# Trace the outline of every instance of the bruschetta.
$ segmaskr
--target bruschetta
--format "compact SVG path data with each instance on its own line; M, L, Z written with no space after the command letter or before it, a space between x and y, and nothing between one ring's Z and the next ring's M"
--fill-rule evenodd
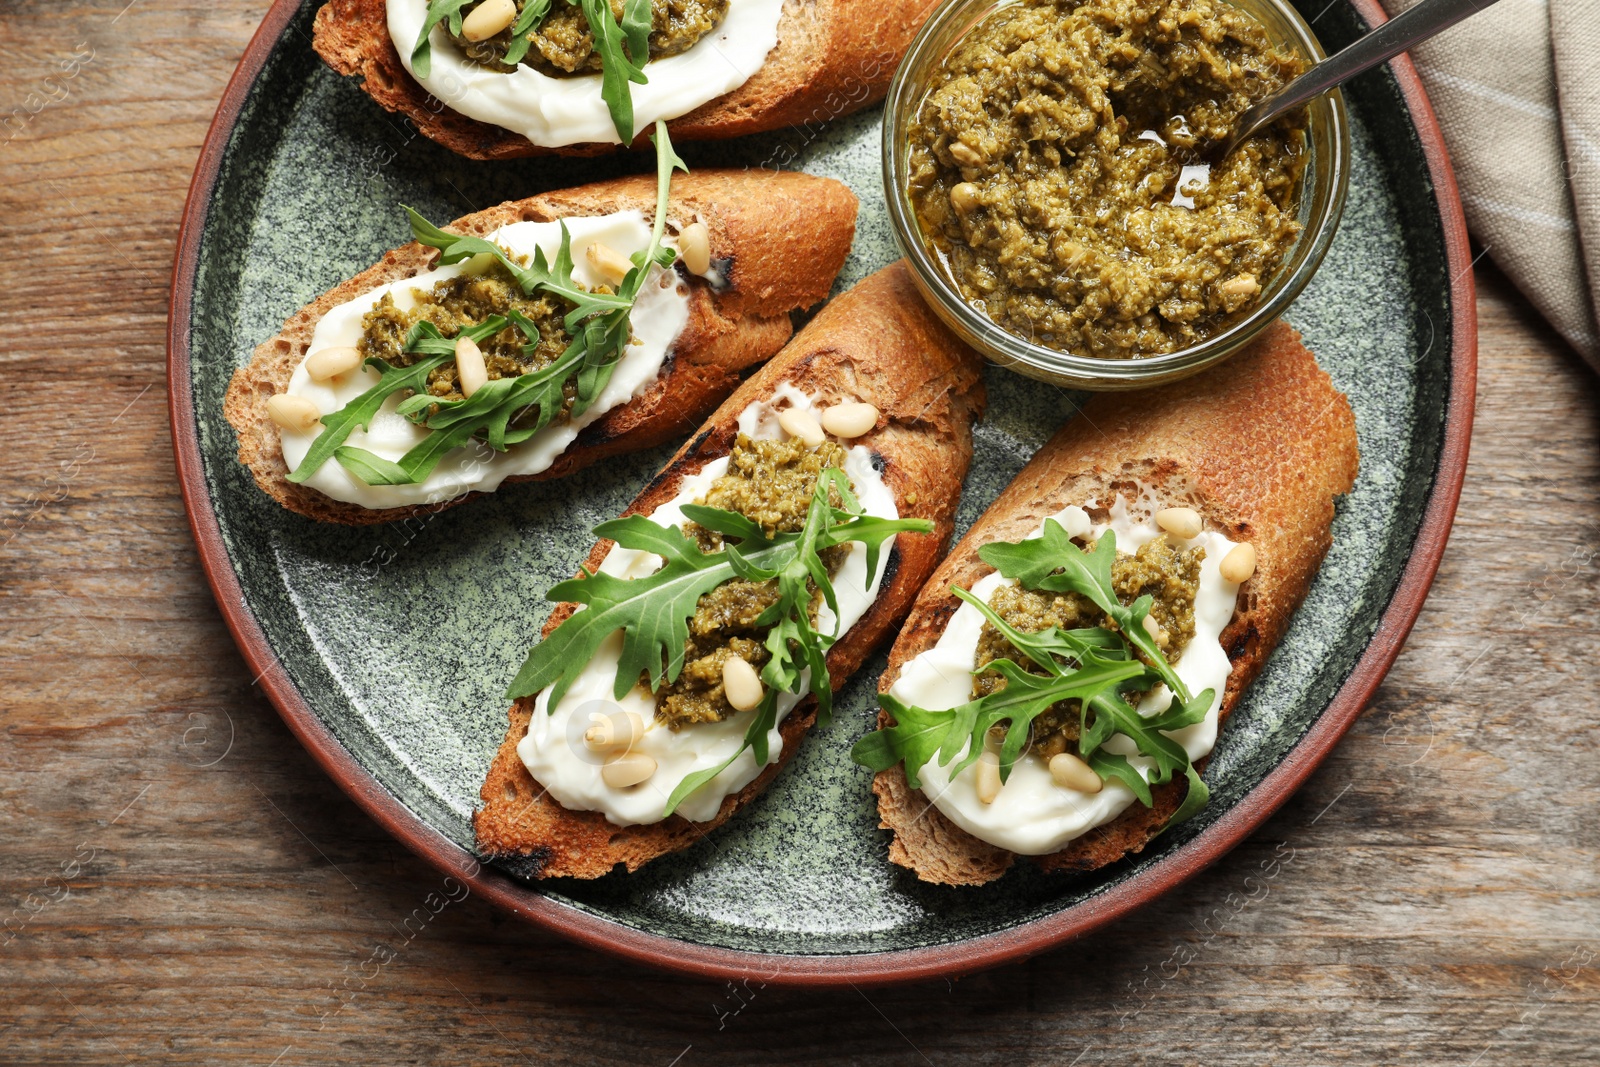
M487 775L474 821L480 853L521 876L595 878L687 847L726 820L772 781L839 687L899 621L947 546L983 400L982 359L955 338L923 303L902 263L862 281L826 306L789 345L727 400L616 522L605 524L580 576L550 591L559 603L513 687L509 729Z
M386 109L406 115L424 135L470 159L501 159L545 153L594 154L631 141L655 119L668 119L674 140L719 139L829 120L882 98L890 77L936 0L897 0L876 4L851 0L626 0L619 15L601 0L328 0L314 19L314 48L335 71L360 78L363 89ZM645 60L638 64L630 40L644 42Z
M1243 354L1199 377L1150 391L1099 396L1044 446L969 530L918 596L880 682L880 728L856 745L856 759L874 770L881 826L891 831L888 858L931 883L977 886L1000 877L1021 854L1050 871L1094 869L1141 850L1162 829L1204 803L1203 769L1220 727L1286 631L1329 546L1335 498L1351 490L1359 461L1352 410L1290 327L1279 322Z
M535 196L468 215L439 230L413 214L413 228L428 243L410 242L294 314L232 378L224 414L239 433L239 457L264 491L293 511L314 519L351 524L384 522L450 506L507 482L562 477L607 456L647 448L687 434L735 388L745 371L776 353L792 336L790 313L824 301L853 240L857 199L842 183L806 174L710 170L671 178L636 176ZM654 263L634 262L653 247Z

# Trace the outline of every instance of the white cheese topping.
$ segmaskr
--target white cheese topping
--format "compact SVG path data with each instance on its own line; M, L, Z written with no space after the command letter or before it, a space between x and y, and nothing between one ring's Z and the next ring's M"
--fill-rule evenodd
M554 710L548 709L548 689L539 695L526 737L518 744L518 753L533 778L567 809L601 811L616 826L661 822L669 795L687 775L722 763L739 748L754 711L737 713L719 722L690 724L674 731L654 720L654 697L637 684L620 702L612 697L622 641L614 633L585 667ZM656 760L657 771L643 784L618 789L601 780L601 758L587 749L581 740L594 712L605 713L613 703L639 715L646 724L646 734L631 748ZM875 574L867 574L865 545L854 543L833 582L839 606L838 635L846 633L875 601L888 561L892 542L884 545ZM748 749L725 770L686 799L676 811L693 822L713 819L725 797L742 789L763 770ZM898 518L897 503L874 466L870 448L860 445L848 448L845 470L866 513L888 519ZM777 439L781 434L775 417L781 401L814 411L812 399L786 383L779 386L770 400L749 405L739 416L739 430L756 439ZM728 466L727 456L711 462L682 482L677 495L651 512L651 520L663 525L683 525L682 505L700 500ZM600 567L605 573L630 577L648 576L662 565L660 556L614 546ZM768 733L768 763L778 762L784 741L776 727ZM777 722L781 722L803 697L785 693L777 701ZM816 622L819 632L834 632L835 616L824 603ZM801 692L809 692L808 671Z
M522 63L514 72L498 73L469 61L441 24L431 32L430 77L417 79L433 96L463 115L510 130L545 148L585 143L617 143L620 139L602 95L600 73L552 77ZM643 67L649 83L631 86L636 131L643 131L658 119L674 119L743 85L763 64L777 41L784 0L730 0L725 18L717 28L680 54L652 59ZM412 72L411 53L426 18L427 0L386 0L389 34L405 66Z
M477 442L452 450L420 484L368 486L331 457L304 483L330 497L374 509L440 502L470 491L493 491L507 476L536 474L547 469L584 427L648 390L659 377L661 367L689 316L689 291L673 272L656 268L640 290L631 314L633 337L606 387L587 411L563 424L554 424L503 453ZM306 356L329 347L355 347L362 338L362 318L388 293L402 310L414 305L413 292L461 274L488 270L492 258L485 255L382 286L329 310L317 324ZM566 220L572 240L575 280L590 288L603 283L582 250L597 240L627 256L648 246L651 231L638 211ZM355 429L345 443L396 461L431 432L394 411L403 398L397 395L385 402L367 430ZM324 382L312 381L303 363L294 371L286 392L311 400L324 415L337 411L377 383L378 373L365 367ZM560 223L518 222L487 235L488 239L517 254L530 256L539 247L552 260L560 245ZM321 429L303 433L282 430L282 450L288 469L295 470Z
M1040 855L1056 852L1071 840L1113 819L1137 799L1129 788L1111 779L1092 795L1056 785L1044 759L1031 751L1018 760L994 802L985 805L977 796L977 763L969 766L951 782L946 768L931 760L918 772L923 792L950 820L980 839L1019 854ZM1217 532L1206 531L1191 541L1174 540L1178 546L1206 549L1194 608L1195 633L1175 665L1176 672L1196 695L1209 687L1215 695L1205 720L1170 735L1182 745L1193 761L1209 753L1215 744L1221 698L1231 666L1219 638L1233 616L1238 586L1222 579L1218 566L1234 544ZM977 646L984 619L977 609L964 602L952 617L936 645L905 664L890 692L902 702L932 710L953 708L970 700ZM1141 517L1134 517L1120 497L1110 511L1110 523L1095 526L1081 508L1071 505L1054 517L1073 536L1100 536L1107 527L1115 531L1118 552L1133 552L1162 532L1149 517L1157 508L1140 506ZM1137 755L1131 739L1117 734L1104 745L1108 751L1124 754L1146 776L1152 761ZM1169 707L1172 693L1160 685L1139 704L1139 712L1149 717ZM987 604L999 587L1013 583L994 571L975 583L971 592Z

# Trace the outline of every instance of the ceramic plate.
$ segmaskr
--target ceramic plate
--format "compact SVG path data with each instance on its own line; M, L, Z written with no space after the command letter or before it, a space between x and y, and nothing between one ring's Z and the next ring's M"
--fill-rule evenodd
M1355 407L1363 466L1354 491L1338 506L1333 549L1286 638L1225 729L1207 773L1214 797L1205 812L1137 857L1090 876L1045 878L1027 864L983 889L931 888L888 862L866 771L849 763L848 748L871 725L881 654L844 689L832 726L814 733L770 789L708 840L626 877L527 884L472 861L470 817L482 778L507 724L502 692L546 618L545 588L576 571L596 523L615 515L666 459L669 448L612 461L565 482L519 485L431 518L369 529L319 525L283 510L253 486L221 410L229 375L296 309L409 238L400 203L445 220L513 198L652 166L650 156L482 163L455 158L324 67L309 48L314 4L280 0L269 13L226 93L197 169L176 261L170 333L172 420L180 476L202 557L223 612L252 668L293 730L342 787L406 844L504 907L593 945L683 971L804 982L888 981L957 973L1038 951L1123 913L1211 863L1269 815L1327 752L1362 707L1415 619L1447 534L1465 462L1475 367L1474 307L1460 207L1431 113L1408 65L1367 76L1347 92L1354 132L1353 168L1342 228L1322 268L1288 316ZM720 144L679 146L690 165L785 166L841 178L862 198L858 234L838 290L895 258L879 181L878 108L823 125ZM958 536L1083 398L990 368L990 405L962 502ZM1358 9L1336 0L1313 23L1331 51L1365 29Z

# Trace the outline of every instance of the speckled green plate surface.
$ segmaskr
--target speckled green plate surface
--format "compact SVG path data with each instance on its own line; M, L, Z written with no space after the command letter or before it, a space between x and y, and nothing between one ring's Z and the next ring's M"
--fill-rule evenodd
M1407 67L1367 77L1347 92L1354 125L1354 165L1342 228L1319 274L1288 314L1355 408L1363 464L1354 492L1340 503L1332 551L1284 642L1227 726L1207 774L1214 796L1206 812L1138 857L1092 876L1048 879L1026 865L978 891L928 887L888 863L867 773L848 761L850 744L871 725L881 653L844 690L833 725L816 733L770 789L707 841L628 876L527 886L471 860L470 812L507 720L502 692L548 613L543 590L573 573L591 544L590 527L616 513L664 462L668 449L611 461L566 482L519 485L432 518L371 529L318 525L283 510L253 486L221 410L228 377L291 312L409 238L399 203L441 220L541 191L652 166L644 156L486 164L455 158L326 69L309 49L312 5L279 0L229 87L198 169L175 270L171 333L172 417L179 467L202 556L229 624L274 702L328 772L392 832L502 905L580 939L669 967L801 981L882 981L964 971L1038 950L1114 917L1210 863L1280 805L1350 723L1414 620L1444 541L1464 466L1475 356L1472 293L1459 207L1430 113ZM878 175L877 108L822 126L720 144L679 146L691 165L791 166L843 179L862 198L858 235L839 290L894 258ZM1082 398L991 368L989 405L959 516L963 530ZM1361 32L1358 11L1337 0L1313 22L1330 51Z

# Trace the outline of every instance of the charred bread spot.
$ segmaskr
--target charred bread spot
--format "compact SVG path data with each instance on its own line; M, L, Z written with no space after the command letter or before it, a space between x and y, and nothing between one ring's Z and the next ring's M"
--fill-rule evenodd
M521 880L530 881L539 879L552 854L550 846L540 846L525 853L509 853L480 855L479 859Z
M711 260L711 268L714 279L702 279L714 292L721 293L731 291L737 287L734 278L734 271L736 263L736 256L729 255Z
M684 456L695 455L702 447L718 430L714 425L703 430L684 447Z
M961 603L958 599L952 596L948 596L918 621L918 625L928 628L932 633L942 634L948 623L958 609Z
M1227 651L1230 662L1236 662L1251 655L1258 644L1261 636L1259 631L1253 622L1246 624L1243 630L1231 643Z
M901 566L901 554L898 544L898 534L893 547L892 547L884 564L883 574L879 584L880 591L891 586Z

